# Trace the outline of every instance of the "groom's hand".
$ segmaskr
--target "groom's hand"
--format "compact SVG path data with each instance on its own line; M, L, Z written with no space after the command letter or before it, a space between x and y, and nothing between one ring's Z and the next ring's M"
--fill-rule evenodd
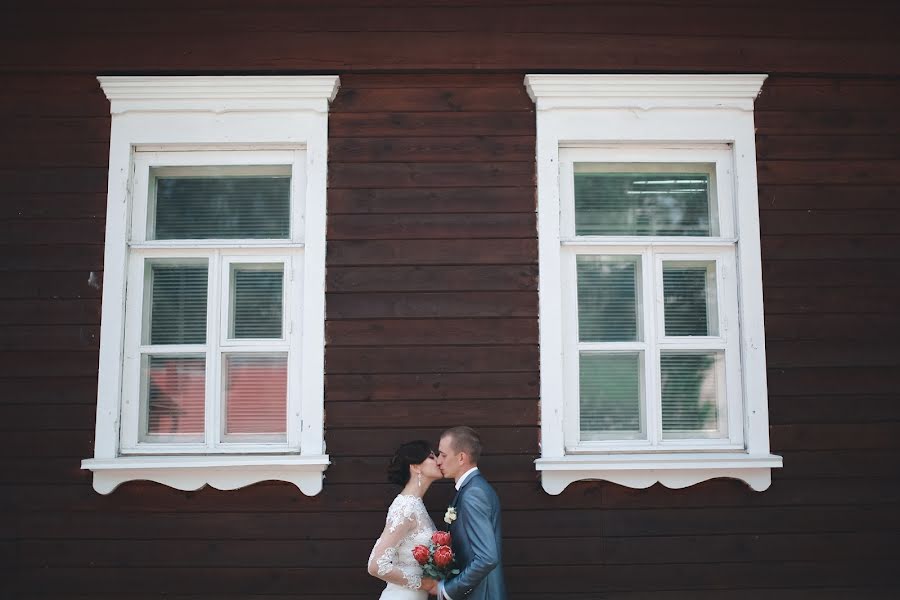
M437 595L438 589L437 580L426 577L423 577L421 581L421 589L426 591L432 595Z

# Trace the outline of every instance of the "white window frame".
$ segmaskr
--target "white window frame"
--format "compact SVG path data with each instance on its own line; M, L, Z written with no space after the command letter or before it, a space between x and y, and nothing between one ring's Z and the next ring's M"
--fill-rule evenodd
M94 458L84 460L81 467L93 471L93 489L106 495L127 480L151 480L185 491L208 485L221 489L234 489L265 480L291 481L307 496L321 492L324 470L330 462L324 443L324 317L327 152L327 114L340 82L337 76L230 77L99 77L99 81L111 104L112 116L97 414ZM271 342L242 341L240 347L228 340L223 313L228 299L213 297L233 262L285 263L284 340L276 342L289 351L287 443L246 442L215 445L211 428L219 423L207 410L206 442L197 445L138 442L138 373L145 259L188 256L208 259L210 298L206 344L218 349L258 348ZM286 240L179 240L151 241L145 240L150 167L290 165L291 171L291 238ZM218 382L221 373L207 373L207 382Z
M760 492L771 485L771 469L782 466L781 457L770 454L769 441L753 103L766 75L527 75L526 89L536 104L537 136L536 143L538 214L541 411L541 457L535 461L545 491L557 495L576 480L606 480L637 489L659 482L676 489L717 477L738 478ZM716 260L720 342L726 353L727 439L658 440L659 419L647 419L649 442L621 441L581 442L578 422L577 305L574 256L578 253L642 255L644 302L654 303L646 326L656 331L661 325L661 260ZM571 180L572 162L647 163L714 163L719 234L708 238L575 236ZM658 383L654 355L644 356L651 372L644 379L653 394ZM657 350L668 342L651 331Z

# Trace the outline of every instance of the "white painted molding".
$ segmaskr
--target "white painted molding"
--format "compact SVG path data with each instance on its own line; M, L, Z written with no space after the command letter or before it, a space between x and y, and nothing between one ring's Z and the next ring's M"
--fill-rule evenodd
M330 463L328 456L286 456L199 456L121 457L113 459L90 459L82 462L82 468L93 471L93 488L100 494L108 494L124 482L139 480L153 481L184 491L193 491L208 485L221 490L234 490L260 481L275 480L293 483L307 496L318 494L322 488L323 471Z
M329 103L334 99L339 87L339 76L206 76L116 77L98 77L101 86L111 104L111 114L118 114L135 111L148 112L186 111L210 111L214 112L308 110L327 113Z
M94 472L94 489L107 494L124 481L143 478L188 491L208 484L221 489L232 489L268 479L290 481L310 496L321 491L323 472L329 463L324 443L324 310L328 108L340 84L337 76L281 76L273 77L102 77L98 79L111 104L111 122L101 335L94 455L81 466ZM204 151L253 155L274 151L296 151L304 164L295 164L292 198L304 198L303 218L291 226L298 239L282 247L303 247L304 263L301 269L303 299L295 305L305 308L293 321L302 335L299 352L290 353L303 363L290 365L302 383L299 407L288 416L288 444L297 454L245 454L241 452L201 456L185 454L122 456L123 363L127 352L125 341L125 301L131 213L134 201L136 153L174 151L194 155Z
M536 106L536 152L538 233L541 408L541 457L535 462L546 491L556 495L575 480L605 480L641 489L657 482L676 489L719 477L740 479L759 492L770 487L771 469L783 466L781 457L770 455L763 314L753 104L767 75L558 75L530 74L523 81ZM703 450L701 444L679 451L653 450L646 453L626 444L591 453L571 453L568 449L577 446L578 426L567 412L573 391L572 376L566 372L563 291L574 284L562 268L563 251L573 240L567 240L561 218L564 201L561 194L561 152L577 148L629 157L626 161L643 162L655 151L688 153L713 146L729 147L734 201L734 234L729 233L727 244L737 248L742 394L729 394L729 410L735 409L728 430L737 433L728 440L744 450L727 452L720 448Z
M537 74L525 76L526 89L539 111L557 108L629 108L647 110L657 108L728 108L752 111L754 100L758 95L767 76L761 74L739 75L596 75Z
M673 489L680 489L714 478L731 478L743 481L756 491L763 491L771 485L771 468L782 467L782 458L772 455L758 456L730 453L693 453L689 454L653 454L570 456L553 459L539 459L535 461L537 470L541 472L544 491L557 496L571 483L583 480L604 480L628 487L642 489L658 483Z

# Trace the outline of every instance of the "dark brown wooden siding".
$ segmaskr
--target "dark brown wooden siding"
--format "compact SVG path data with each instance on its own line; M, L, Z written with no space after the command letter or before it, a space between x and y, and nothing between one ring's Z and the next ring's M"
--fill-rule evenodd
M101 1L70 3L35 0L0 17L0 567L0 596L21 599L360 599L376 597L381 586L363 568L394 490L382 481L386 458L401 440L435 436L446 426L465 422L481 429L488 449L483 466L503 500L506 567L512 599L788 600L882 598L896 594L900 522L900 353L896 339L900 331L900 49L897 13L890 2L761 1L503 2L396 1L250 2ZM604 483L578 483L555 497L542 492L532 464L539 451L537 304L534 173L534 111L521 83L525 72L770 72L756 107L772 448L786 460L769 490L760 494L735 481L716 480L681 490L635 490ZM108 105L94 78L99 73L213 73L339 73L343 82L330 119L326 385L326 441L333 460L322 493L309 499L287 484L265 483L229 493L208 489L187 493L148 483L128 483L107 497L96 494L79 464L93 449L109 122ZM452 491L441 483L426 502L438 517Z

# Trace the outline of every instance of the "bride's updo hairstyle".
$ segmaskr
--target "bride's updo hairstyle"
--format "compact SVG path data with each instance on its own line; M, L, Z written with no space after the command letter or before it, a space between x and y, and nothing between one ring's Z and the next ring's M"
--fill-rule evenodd
M398 448L391 460L387 469L388 481L404 487L410 478L410 465L417 465L423 463L432 453L431 445L427 441L421 440L416 440L405 443Z

